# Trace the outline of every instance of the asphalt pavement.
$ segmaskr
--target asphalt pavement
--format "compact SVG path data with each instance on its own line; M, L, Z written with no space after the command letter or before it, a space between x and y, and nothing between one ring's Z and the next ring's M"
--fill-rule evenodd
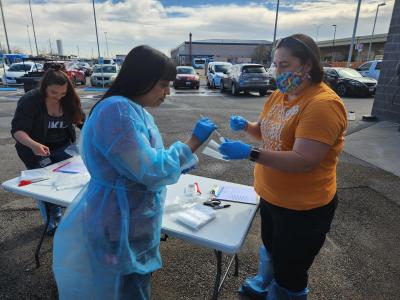
M311 291L309 299L399 299L400 291L400 207L400 181L399 177L374 165L373 161L367 162L347 153L342 153L338 168L338 184L339 206L328 237L310 272L309 287ZM40 214L33 200L0 190L0 299L57 299L57 291L51 268L52 258L52 238L46 238L42 248L41 257L42 266L36 270L33 255L42 227ZM166 145L188 138L195 122L201 113L210 117L218 124L221 134L233 140L237 138L254 143L241 133L230 132L228 120L231 114L240 114L251 120L256 120L266 99L255 94L234 96L202 88L198 91L181 90L174 91L159 108L149 109L160 129ZM152 299L211 299L216 268L214 252L170 237L166 242L161 242L161 252L163 259L163 268L152 275ZM0 92L0 144L1 182L19 175L23 167L15 152L13 140L10 135L10 124L17 101L22 93L10 92ZM220 299L241 299L236 292L243 280L257 271L257 254L260 243L260 219L257 214L240 254L239 277L234 277L231 270L221 292ZM200 164L192 174L251 185L253 177L253 163L246 161L229 162L217 161L199 154ZM362 115L371 113L373 98L343 98L347 108L356 112L356 120L349 122L349 135L366 132L378 124L362 121ZM87 112L99 98L99 93L79 91L84 108ZM224 256L223 269L227 266L229 256Z

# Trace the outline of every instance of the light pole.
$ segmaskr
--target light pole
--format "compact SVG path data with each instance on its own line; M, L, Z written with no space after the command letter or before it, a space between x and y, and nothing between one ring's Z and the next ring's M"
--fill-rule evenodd
M110 58L109 51L108 43L107 36L107 32L104 32L106 44L107 53L107 57Z
M94 19L95 25L96 37L97 41L98 55L98 61L100 58L100 52L99 43L98 36L97 23L96 16L95 5L94 0L92 0L93 7Z
M377 5L376 13L373 26L371 37L369 45L368 53L367 57L367 61L369 60L371 49L372 42L374 34L375 28L378 12L380 6L384 6L387 4L384 2Z
M280 1L278 0L277 1L276 15L275 22L274 32L273 41L271 55L271 63L273 62L274 54L275 49L274 49L276 41L277 22L278 22L279 5Z
M27 29L28 40L29 42L30 50L32 56L33 54L32 47L30 38L29 29L29 25L26 25Z
M347 63L347 67L351 66L350 65L355 39L355 38L357 27L359 15L361 3L362 0L358 0L358 4L357 9L355 21L353 30L352 39L349 51L348 59Z
M335 24L331 25L334 27L334 34L333 38L332 51L332 63L334 60L335 41L336 31L337 25Z
M318 24L314 24L312 25L316 26L316 40L314 41L318 42L319 31L320 27L324 25L325 24L316 25Z
M0 1L0 6L2 17L3 23L5 34L6 41L7 45L7 49L9 54L11 53L9 44L7 32L5 20L4 16L2 3L1 0Z
M34 37L36 50L37 54L37 56L39 56L37 42L35 30L32 11L31 5L31 1L29 0L29 5L30 9L31 19L33 30Z

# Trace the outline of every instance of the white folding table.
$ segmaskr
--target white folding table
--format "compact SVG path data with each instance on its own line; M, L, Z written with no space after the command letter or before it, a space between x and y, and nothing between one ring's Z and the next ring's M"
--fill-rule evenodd
M220 290L233 261L235 260L235 276L238 276L238 259L237 254L244 242L258 207L258 201L256 205L233 202L229 202L230 207L216 210L216 216L213 220L196 231L189 228L176 221L173 213L163 213L162 232L167 236L172 236L185 241L214 250L217 260L217 272L214 286L213 299L217 299ZM61 206L68 207L77 195L82 189L82 187L69 188L57 191L51 183L58 176L65 176L66 180L70 174L56 173L51 171L56 167L61 165L65 161L44 168L50 178L49 180L18 187L19 177L7 181L2 183L2 187L6 190L14 193ZM181 196L184 189L187 185L192 183L197 182L203 193L208 193L213 185L236 186L244 186L241 185L209 178L186 174L181 176L177 184L167 186L167 191L166 204L177 196ZM233 256L221 281L222 257L222 253L232 254ZM38 268L40 266L39 259L39 251L48 225L47 221L39 243L35 252L35 259ZM70 160L80 159L75 157Z

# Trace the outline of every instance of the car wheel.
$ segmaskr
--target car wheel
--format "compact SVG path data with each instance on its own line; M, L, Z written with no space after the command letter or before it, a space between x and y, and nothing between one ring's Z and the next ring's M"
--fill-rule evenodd
M212 89L216 89L215 81L213 79L211 87Z
M235 83L232 83L231 91L232 95L237 96L238 94L237 88Z
M72 86L75 87L76 87L77 84L76 77L73 77L71 81L72 82Z
M337 88L337 94L341 97L345 96L347 92L347 89L345 85L343 84L339 84Z
M199 88L199 83L196 87L197 91Z
M83 82L82 80L81 85L85 86L86 84L86 77L84 77Z
M265 90L260 90L259 93L260 96L265 96L267 93L267 91Z
M223 93L225 89L223 81L221 79L220 86L220 92Z

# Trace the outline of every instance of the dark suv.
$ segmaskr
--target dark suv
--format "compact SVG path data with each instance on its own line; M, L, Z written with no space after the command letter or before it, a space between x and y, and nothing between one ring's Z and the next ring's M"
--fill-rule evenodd
M253 64L247 63L245 64L239 64L233 65L231 69L227 72L227 76L224 78L222 78L220 86L221 92L227 90L231 91L232 95L237 95L241 92L251 92L249 91L259 92L260 96L265 96L268 90L274 87L273 79L269 77L264 66L259 64Z

